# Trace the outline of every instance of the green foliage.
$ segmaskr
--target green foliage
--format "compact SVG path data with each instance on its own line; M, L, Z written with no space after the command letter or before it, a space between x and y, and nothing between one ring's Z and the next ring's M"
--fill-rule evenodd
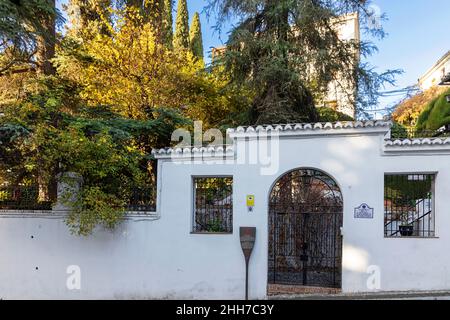
M0 118L0 183L15 185L26 183L38 184L39 197L54 199L56 182L68 179L62 173L73 172L81 176L83 180L81 191L76 199L66 198L71 209L67 222L72 232L82 235L90 234L97 225L112 229L121 221L132 190L149 190L155 183L155 162L149 155L151 149L164 147L171 144L171 134L176 128L191 126L191 121L186 118L204 120L204 128L223 125L238 124L248 106L249 91L238 86L228 85L227 75L205 70L203 62L189 50L189 33L186 1L179 2L178 19L178 38L180 45L175 51L171 47L172 29L171 0L136 1L92 0L71 0L66 7L70 20L67 32L59 37L55 58L51 61L56 68L56 74L49 76L22 73L20 78L10 74L0 78L0 105L5 115ZM193 44L198 55L202 55L201 30L198 15L193 21ZM15 35L28 44L28 40L17 28ZM37 31L30 35L36 38L43 35ZM41 0L31 0L25 3L36 3ZM0 54L2 64L5 56Z
M70 0L65 8L70 20L71 25L70 32L82 38L88 37L93 33L109 34L107 23L112 19L109 9L112 4L113 0Z
M416 130L419 132L425 130L436 130L445 125L450 124L450 103L447 103L446 96L450 94L450 89L442 94L437 98L431 101L425 108L419 116L416 126Z
M200 17L198 12L195 12L192 22L190 30L190 48L193 54L198 58L203 59L203 44L201 26Z
M183 49L189 49L189 16L188 11L187 4L186 0L178 0L177 13L176 18L175 33L174 37L173 44L174 49L178 50Z
M88 187L83 187L82 191L78 200L70 203L73 207L73 209L66 220L72 233L85 236L91 234L94 229L99 225L109 229L114 229L122 219L125 213L124 207L125 203L122 199L116 197L114 194L106 193L98 186L92 186Z
M319 118L321 122L328 122L347 121L353 121L355 120L351 117L345 114L326 107L316 109L319 115Z
M434 86L422 92L420 92L406 99L397 105L391 116L394 121L399 123L408 127L416 127L418 117L431 101L437 98L445 91L445 87Z
M391 138L394 139L405 139L409 137L407 129L402 124L395 122L394 121L391 130Z

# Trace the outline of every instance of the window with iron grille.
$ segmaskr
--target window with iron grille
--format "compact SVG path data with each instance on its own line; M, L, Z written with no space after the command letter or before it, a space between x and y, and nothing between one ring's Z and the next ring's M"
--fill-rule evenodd
M435 174L412 174L386 174L384 180L384 204L385 208L384 221L384 229L385 237L435 237L434 188Z
M232 191L233 177L194 177L193 181L194 187L194 205L193 228L193 232L198 233L232 233L232 218L233 206Z

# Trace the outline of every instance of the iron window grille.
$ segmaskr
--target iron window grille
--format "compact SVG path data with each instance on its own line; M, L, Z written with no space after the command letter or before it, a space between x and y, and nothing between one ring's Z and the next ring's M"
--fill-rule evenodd
M196 177L193 179L194 189L194 205L193 228L193 233L232 233L233 230L232 221L233 206L232 191L233 178L229 177Z
M39 195L39 187L36 183L31 185L1 186L0 187L0 210L52 210L52 202L48 199L40 199L43 197Z
M384 204L385 208L384 219L384 231L385 237L420 237L424 238L431 237L435 237L434 196L434 192L435 174L386 174L384 180Z

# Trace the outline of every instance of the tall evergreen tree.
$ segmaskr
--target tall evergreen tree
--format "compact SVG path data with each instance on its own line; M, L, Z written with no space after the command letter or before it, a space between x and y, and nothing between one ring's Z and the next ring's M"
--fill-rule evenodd
M225 54L218 61L225 65L225 70L231 74L233 83L237 85L248 85L255 92L249 123L278 123L319 120L314 103L314 96L326 94L329 84L335 82L342 87L343 92L349 92L348 88L354 88L348 95L355 105L361 108L376 104L379 91L386 82L394 83L394 76L398 70L377 74L365 63L360 62L359 55L366 56L371 54L376 48L372 43L362 43L359 39L344 42L339 36L337 27L342 21L342 16L357 11L363 29L382 39L384 35L382 28L372 28L370 23L375 13L370 8L370 1L362 0L337 0L329 1L295 0L209 0L208 11L217 11L219 27L230 18L238 19L238 25L231 31Z
M164 20L164 8L165 0L145 0L143 6L143 13L144 21L150 23L156 36L157 42L164 42L163 22Z
M187 4L186 0L178 0L175 33L174 38L173 45L175 49L189 49L189 16L188 11Z
M193 54L197 57L202 59L203 57L203 43L201 27L200 17L198 12L195 12L192 22L190 30L190 47Z
M172 47L173 41L173 0L165 0L164 2L164 6L163 27L163 40L166 46L168 47Z

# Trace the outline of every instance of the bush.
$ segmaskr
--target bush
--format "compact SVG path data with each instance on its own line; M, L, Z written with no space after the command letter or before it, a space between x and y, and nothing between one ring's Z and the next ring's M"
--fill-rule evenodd
M319 118L321 122L328 122L347 121L351 121L355 120L351 117L345 114L326 107L317 108L317 109L319 116Z

